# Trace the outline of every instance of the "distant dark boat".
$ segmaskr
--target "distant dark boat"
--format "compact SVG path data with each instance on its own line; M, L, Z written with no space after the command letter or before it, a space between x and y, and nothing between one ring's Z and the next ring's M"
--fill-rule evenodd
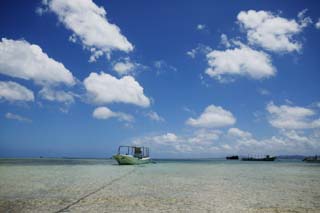
M317 163L320 163L320 157L316 155L317 156L307 157L302 160L305 162Z
M227 156L226 159L229 160L239 160L239 156L235 155L233 156Z
M242 158L243 161L273 161L277 158L275 157L270 157L268 154L266 157L262 158L256 158L252 157Z

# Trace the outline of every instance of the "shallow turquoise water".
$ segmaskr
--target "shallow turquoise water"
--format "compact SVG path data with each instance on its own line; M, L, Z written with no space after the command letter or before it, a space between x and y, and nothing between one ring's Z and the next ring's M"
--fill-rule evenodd
M1 159L0 163L0 212L56 212L60 210L66 212L148 212L152 211L157 212L320 212L320 164L310 164L299 161L251 162L216 160L157 160L157 163L139 166L117 166L113 160L89 159Z

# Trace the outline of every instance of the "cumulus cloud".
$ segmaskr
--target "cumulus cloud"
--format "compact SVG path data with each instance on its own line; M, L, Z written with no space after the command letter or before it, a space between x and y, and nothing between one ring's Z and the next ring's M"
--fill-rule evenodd
M117 62L113 67L114 70L120 75L125 75L127 74L134 69L134 64L130 62Z
M157 143L163 144L164 143L169 143L176 142L178 141L178 137L173 133L166 133L166 134L158 136L153 137L153 141Z
M218 141L222 132L218 130L201 129L196 131L190 135L177 135L174 133L167 133L158 135L148 136L133 139L133 144L138 145L143 145L151 147L155 153L164 153L168 154L173 153L177 154L186 153L193 153L193 157L195 154L210 153L215 150L218 150L220 145ZM180 155L175 155L176 157Z
M38 45L28 43L27 41L21 40L14 40L2 38L0 45L0 73L13 77L19 78L27 80L33 80L37 84L45 86L46 85L55 85L59 84L74 85L75 81L73 76L71 72L67 69L66 69L62 63L58 62L51 58L45 53L42 50Z
M119 112L114 112L108 108L106 107L97 107L93 112L93 117L97 119L104 119L114 118L112 117L119 119L117 120L131 122L135 119L130 115L125 113Z
M5 118L7 119L16 120L22 122L32 122L32 120L28 118L12 113L9 112L5 114Z
M230 136L240 138L251 138L252 136L253 135L249 132L247 132L237 128L230 128L227 133Z
M70 104L74 102L74 98L72 93L71 92L67 92L58 90L54 90L50 88L44 87L45 88L41 89L39 93L40 97L41 97L46 100L53 101L61 102L63 103Z
M147 113L146 112L146 116L152 120L160 122L164 122L165 121L163 117L160 116L157 112L151 111Z
M273 126L277 128L284 129L302 129L319 128L320 126L320 119L312 119L316 114L313 110L306 108L297 106L293 106L285 105L277 106L272 102L267 105L266 109L270 115L269 119L269 123Z
M299 13L299 21L292 19L290 20L279 16L267 11L260 11L250 10L248 11L241 11L237 17L238 21L243 28L247 34L247 38L250 44L258 45L270 51L279 52L288 52L299 51L302 47L301 43L295 40L294 37L301 32L303 28L307 26L310 21L310 18L304 18L304 12Z
M0 100L3 99L4 99L11 102L14 101L34 101L34 95L32 91L21 85L17 83L11 81L3 82L5 81L0 81Z
M207 54L207 58L209 67L206 70L206 74L223 82L225 75L233 76L234 75L247 76L254 79L261 79L273 76L276 72L276 70L273 66L269 55L261 51L254 50L249 47L245 45L241 45L239 48L229 49L223 51L215 50Z
M175 151L175 147L178 147L181 142L181 140L176 134L172 133L168 132L170 133L167 133L159 135L147 136L139 138L134 139L132 142L134 145L143 146L148 146L152 148L153 149L160 149L157 151L165 150L169 152L174 151Z
M73 36L80 40L85 48L90 50L94 47L93 56L90 60L92 62L101 56L101 51L108 55L111 51L116 50L127 52L133 51L133 46L121 32L118 26L109 22L106 16L106 10L102 7L97 6L92 0L49 0L48 2L44 2L45 7L48 7L50 11L54 12L58 17L59 20L65 27L73 32Z
M140 64L135 63L130 60L131 59L127 57L122 60L118 61L117 62L113 64L113 70L118 73L119 76L125 75L132 74L139 65L140 68Z
M119 103L123 103L134 104L143 107L147 107L151 104L149 98L144 95L143 87L131 76L126 76L118 79L106 73L102 72L100 74L96 73L91 73L84 81L84 85L88 93L90 99L93 103L100 104L115 103L113 102Z
M249 132L236 128L231 128L225 132L217 130L201 129L192 133L191 135L185 134L178 135L174 133L169 133L142 137L133 139L133 144L150 146L155 154L161 153L167 155L174 154L175 157L184 156L194 156L198 155L201 157L224 156L228 154L247 155L248 153L253 154L265 155L268 154L272 155L287 154L308 154L320 151L320 145L318 142L320 138L320 134L307 134L304 132L293 130L279 130L278 134L274 136L261 139L256 138Z
M212 145L213 142L219 139L222 133L221 131L217 130L199 129L201 130L197 130L192 136L186 137L185 138L185 142L186 140L189 145L194 145L194 146L198 145L199 146L208 145Z
M228 126L235 124L236 120L236 119L231 112L226 110L219 106L211 105L210 104L198 118L190 118L186 121L186 125L187 124L194 127L209 128L214 128Z

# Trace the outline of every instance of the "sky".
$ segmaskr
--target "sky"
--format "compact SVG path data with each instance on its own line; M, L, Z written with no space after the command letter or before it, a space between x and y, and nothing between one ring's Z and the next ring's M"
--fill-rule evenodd
M150 146L152 157L164 158L221 157L232 154L243 155L312 155L320 153L320 75L319 71L320 33L320 3L316 1L157 1L50 0L36 1L1 1L0 14L0 157L109 157L116 152L119 145Z

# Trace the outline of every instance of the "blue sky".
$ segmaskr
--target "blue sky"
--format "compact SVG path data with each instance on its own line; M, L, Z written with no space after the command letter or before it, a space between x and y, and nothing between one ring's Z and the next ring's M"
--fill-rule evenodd
M320 152L320 120L319 67L320 4L316 1L246 1L240 2L216 1L67 1L53 0L49 1L2 1L0 11L0 157L62 156L95 157L111 156L120 144L150 145L154 157L216 157L232 154L315 154Z

